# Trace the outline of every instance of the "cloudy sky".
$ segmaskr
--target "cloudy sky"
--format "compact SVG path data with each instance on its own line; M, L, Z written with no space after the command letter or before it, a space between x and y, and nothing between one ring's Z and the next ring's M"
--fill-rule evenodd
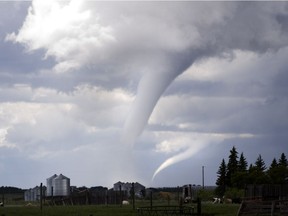
M239 153L243 152L249 164L254 162L260 153L268 168L274 156L277 160L283 151L288 156L288 84L288 2L152 2L140 2L136 1L120 2L34 0L30 1L0 1L0 185L28 188L38 185L54 174L63 174L71 178L71 184L78 186L105 186L110 188L117 181L137 181L146 186L177 186L187 184L202 184L202 166L205 166L205 185L214 185L218 168L222 159L228 160L230 150L234 145Z

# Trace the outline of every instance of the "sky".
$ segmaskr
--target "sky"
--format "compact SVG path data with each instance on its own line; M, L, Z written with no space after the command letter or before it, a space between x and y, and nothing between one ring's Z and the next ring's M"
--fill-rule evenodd
M110 188L118 181L138 182L147 187L169 187L190 184L202 185L202 170L204 166L204 185L215 185L218 169L223 158L228 162L229 151L235 146L239 154L243 152L249 164L253 164L260 153L268 168L274 158L279 159L282 152L288 155L288 84L288 2L252 2L126 1L48 1L35 0L31 1L0 1L0 185L31 188L44 182L52 175L61 173L71 179L71 186L104 186Z

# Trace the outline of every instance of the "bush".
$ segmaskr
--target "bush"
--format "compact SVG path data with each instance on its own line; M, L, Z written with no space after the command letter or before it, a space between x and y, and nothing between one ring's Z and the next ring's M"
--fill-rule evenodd
M200 189L197 194L197 197L201 199L203 201L209 201L214 200L212 199L216 196L215 195L213 190Z
M225 198L234 199L236 199L244 197L244 190L242 189L232 188L228 188L225 193Z

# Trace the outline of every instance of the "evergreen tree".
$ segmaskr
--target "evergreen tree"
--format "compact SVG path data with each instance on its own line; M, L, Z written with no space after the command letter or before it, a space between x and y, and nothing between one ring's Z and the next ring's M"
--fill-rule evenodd
M239 171L243 171L246 172L247 170L248 164L246 158L244 156L243 152L242 152L239 159L239 163L238 167Z
M238 169L232 174L231 179L231 185L239 189L244 189L245 186L247 182L247 168L248 164L245 157L244 156L243 152L242 152L239 159L238 164Z
M220 196L228 194L230 190L236 190L240 191L245 188L245 185L250 184L286 184L288 180L288 161L285 154L283 152L279 159L274 158L271 163L268 170L263 159L261 155L259 154L254 164L250 164L247 171L248 164L242 151L238 162L238 153L234 145L230 152L228 163L226 164L224 158L222 161L218 170L216 183L217 187L215 193Z
M217 178L216 183L217 187L216 190L216 194L222 197L224 195L226 188L226 181L227 167L226 163L224 159L223 158L219 168L217 172Z
M269 182L273 184L278 184L282 182L281 176L280 178L278 177L282 175L280 174L281 170L281 169L278 163L277 164L277 160L274 158L272 161L272 162L267 172L269 178Z
M284 153L282 153L278 161L278 162L277 176L278 184L285 184L283 183L287 182L288 174L288 163L286 157Z
M288 162L284 153L282 153L279 160L278 164L281 166L287 167L288 166Z
M270 170L277 167L278 165L277 160L274 158L272 161L271 166L270 164L269 170Z
M233 147L230 151L229 160L227 166L227 184L228 186L232 186L232 181L231 183L232 175L238 171L238 153L235 147L233 145Z
M250 163L248 171L251 172L251 169L252 171L254 167L252 163L251 165Z
M259 155L257 159L256 158L255 164L252 168L249 174L250 178L252 181L251 183L256 184L264 184L269 183L269 179L265 172L266 168L266 167L265 163L260 154Z
M258 171L263 172L266 170L266 166L265 163L260 154L259 155L255 163L255 166Z
M256 184L257 182L257 180L256 180L258 177L258 172L255 166L251 164L250 165L248 170L247 183L248 184Z

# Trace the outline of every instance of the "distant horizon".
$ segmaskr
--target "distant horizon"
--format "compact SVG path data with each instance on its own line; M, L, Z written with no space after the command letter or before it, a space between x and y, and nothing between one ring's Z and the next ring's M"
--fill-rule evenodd
M88 187L84 185L82 186L69 185L71 186L69 187L74 187L79 188L84 187L88 188L97 187L101 187L109 189L107 190L113 189L113 186L109 188L110 187L106 187L101 185L97 185ZM3 187L8 187L15 188L23 190L27 190L32 189L38 186L39 187L40 187L40 183L39 185L34 185L36 186L28 188L24 188L13 186L0 186L0 188ZM178 186L168 186L152 187L147 187L144 185L146 189L153 188L175 188L179 187L180 188L184 186L186 185ZM204 189L207 187L208 188L218 187L215 185L208 185L206 186L205 184ZM202 185L193 185L191 184L192 187L203 188ZM46 184L44 184L42 185L46 187ZM141 184L140 181L139 183ZM187 185L189 185L188 183Z

